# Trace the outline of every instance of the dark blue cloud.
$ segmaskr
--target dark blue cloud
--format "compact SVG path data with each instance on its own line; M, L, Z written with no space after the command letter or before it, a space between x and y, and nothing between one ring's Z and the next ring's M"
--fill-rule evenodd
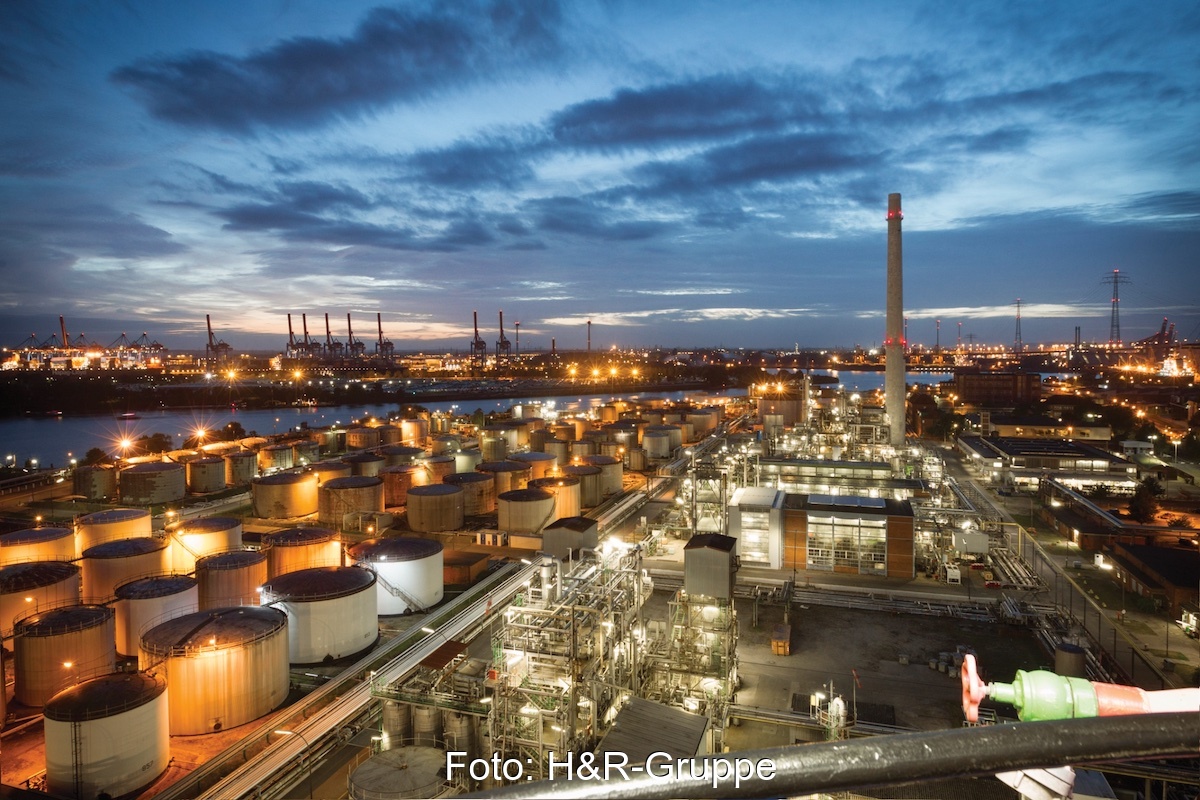
M525 205L535 219L537 227L544 232L566 234L609 241L632 241L648 239L664 234L673 229L674 225L664 222L625 218L618 212L584 198L558 196L531 201Z
M482 187L514 188L531 180L535 176L531 162L535 149L529 141L519 137L508 139L498 136L488 136L475 141L457 142L445 148L419 151L405 161L414 179L444 188L463 189Z
M155 116L181 125L245 133L264 127L313 128L338 119L351 119L552 61L564 52L558 30L562 17L554 0L471 2L464 0L415 6L377 8L370 12L352 35L338 40L299 36L241 58L214 52L194 52L180 56L146 58L112 72L113 81L130 89Z

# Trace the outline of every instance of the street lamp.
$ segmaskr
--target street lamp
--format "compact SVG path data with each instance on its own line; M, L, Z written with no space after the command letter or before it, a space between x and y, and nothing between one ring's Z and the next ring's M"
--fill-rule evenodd
M1178 460L1178 450L1182 440L1177 438L1172 440L1172 444L1174 445L1174 460L1177 464Z
M302 757L307 755L307 779L309 800L313 799L312 768L312 760L310 751L310 744L305 736L298 732L286 729L278 729L273 732L280 735L293 735L299 737L304 744L304 749L302 752Z

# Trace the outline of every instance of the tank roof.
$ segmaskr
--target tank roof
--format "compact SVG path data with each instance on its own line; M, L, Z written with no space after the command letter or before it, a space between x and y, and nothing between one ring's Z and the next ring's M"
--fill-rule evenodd
M446 496L462 492L461 487L445 483L439 483L412 487L408 491L408 496Z
M578 478L568 475L556 477L546 477L534 479L529 482L529 486L535 488L539 488L578 485L582 482Z
M165 549L168 545L167 541L149 537L136 537L123 539L112 540L95 545L84 550L82 554L82 558L118 558L146 554Z
M499 495L497 499L509 502L528 502L552 500L555 496L550 492L540 488L527 488L504 492Z
M371 463L385 460L383 456L372 453L360 453L362 454L349 455L340 460L344 462L349 463Z
M527 471L531 469L530 464L519 461L504 460L504 461L485 462L476 466L476 470L482 472L508 472Z
M280 575L265 583L262 588L263 603L268 605L268 598L275 600L308 601L331 599L355 594L374 585L376 581L375 574L369 570L355 566L330 566L304 569Z
M157 461L135 464L122 470L122 472L143 473L163 472L185 470L184 464Z
M262 448L264 450L290 450L293 446L289 443L279 443L277 444L272 444Z
M296 527L268 533L263 535L264 544L271 546L291 546L330 541L337 537L337 532L331 528L315 527Z
M256 454L249 450L237 450L239 451L230 452L223 454L222 459L245 459L256 458Z
M596 466L609 466L621 463L616 457L607 455L588 455L582 457L582 461L586 464Z
M173 574L144 577L135 579L117 586L113 592L118 599L148 599L162 597L180 593L198 585L197 579L189 575Z
M410 474L418 472L424 472L424 468L422 465L413 463L407 463L394 465L384 467L380 473L395 474Z
M381 449L381 452L386 455L408 455L419 456L425 453L424 448L402 445L389 445Z
M557 458L556 454L534 451L512 454L509 460L521 462L550 461Z
M443 551L444 547L438 540L407 537L388 537L365 540L349 548L348 553L354 560L374 562L383 561L407 561L423 559Z
M142 637L142 648L155 655L186 655L190 652L230 648L251 642L286 628L287 616L282 610L261 606L238 606L212 609L192 613L163 622L147 631Z
M46 702L43 709L44 715L51 720L67 722L77 722L114 716L146 704L163 694L167 687L165 677L143 672L121 672L96 677L59 692Z
M14 635L35 636L49 636L93 627L115 617L115 610L108 606L93 604L73 604L34 613L18 618L14 625Z
M80 573L80 568L72 563L52 561L42 561L40 562L24 562L12 564L0 568L0 593L15 593L50 585Z
M579 465L568 465L561 467L561 471L565 474L575 476L584 476L601 474L602 470L599 466L581 464Z
M242 520L234 517L207 517L184 521L178 528L179 533L197 533L228 530L242 525Z
M196 564L197 570L203 569L216 570L235 569L266 561L266 555L263 551L241 550L234 550L225 552L212 554L198 558Z
M200 458L194 459L188 462L189 464L198 465L211 465L224 464L224 459L219 456L206 456Z
M495 480L491 475L479 472L465 472L463 473L454 473L443 477L442 482L448 484L457 485L475 483L490 483Z
M262 476L254 479L254 482L260 485L292 485L311 481L315 479L315 474L310 472L300 473L293 473L284 472L266 476Z
M382 479L377 476L370 476L360 475L358 476L348 476L333 478L325 482L322 488L327 490L334 489L351 489L366 488L382 484Z
M38 528L11 531L0 535L0 547L8 547L56 540L68 536L72 536L74 532L71 528L53 527L42 527Z
M151 516L148 510L124 508L122 509L111 509L92 513L79 518L77 524L100 524L122 522L134 519Z
M419 458L420 462L425 463L445 463L454 462L455 460L454 456L450 455L430 455Z

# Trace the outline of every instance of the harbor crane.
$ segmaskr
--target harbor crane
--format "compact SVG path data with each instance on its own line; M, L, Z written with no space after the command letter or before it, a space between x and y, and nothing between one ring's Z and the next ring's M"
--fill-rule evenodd
M470 352L471 367L474 372L478 372L482 370L486 363L487 353L487 343L479 336L478 323L478 316L477 311L473 311L474 329L474 337L471 343Z
M499 337L496 343L496 357L497 365L508 360L511 355L511 344L504 334L503 321L503 311L499 311Z
M230 345L222 340L217 340L213 332L210 315L206 314L207 338L205 353L206 365L219 367L228 362L232 349Z

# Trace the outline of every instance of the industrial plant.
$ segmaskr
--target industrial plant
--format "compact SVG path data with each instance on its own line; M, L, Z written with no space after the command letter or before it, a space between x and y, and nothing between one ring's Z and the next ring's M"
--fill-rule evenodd
M946 754L973 736L997 756L976 769L942 767L946 776L990 776L972 785L986 796L1081 797L1106 778L1088 769L1047 779L1047 768L1098 761L1157 790L1196 785L1194 733L1200 690L1184 684L1176 653L1200 597L1161 558L1196 567L1196 546L1183 527L1123 519L1105 504L1134 493L1150 462L1083 443L998 431L989 410L971 428L921 436L918 393L905 383L909 362L903 315L900 194L888 196L885 392L855 392L799 369L767 372L744 391L666 399L647 393L570 411L545 401L520 402L490 418L404 407L389 417L231 439L74 467L66 497L28 506L38 516L0 535L0 628L5 668L4 796L183 798L548 796L567 764L723 764L736 756L799 761L777 779L756 774L758 797L877 787L894 777L816 782L816 759L874 751L885 764L910 736L942 734ZM1105 612L1084 578L1085 549L1116 563L1130 595L1155 599L1173 619L1163 657L1139 646L1121 617ZM356 337L347 314L347 340L312 334L302 313L297 336L289 314L286 364L396 363L377 314L374 344ZM1022 750L1008 740L1019 718L1057 726L1093 747L1061 757L1053 746ZM501 311L494 352L476 329L466 360L473 373L501 370L521 357L518 322L509 342ZM1126 743L1109 728L1088 739L1084 718L1150 711L1170 727ZM847 654L868 617L887 627L871 645L891 650L853 662L811 646L819 635L837 636ZM1103 698L1056 714L1033 684ZM232 357L209 323L205 361L219 367ZM822 613L863 615L820 632L810 629ZM1061 532L1067 557L1036 537L1039 529ZM149 363L152 347L99 358ZM926 780L917 758L908 758L903 782ZM985 684L977 670L1021 668Z

